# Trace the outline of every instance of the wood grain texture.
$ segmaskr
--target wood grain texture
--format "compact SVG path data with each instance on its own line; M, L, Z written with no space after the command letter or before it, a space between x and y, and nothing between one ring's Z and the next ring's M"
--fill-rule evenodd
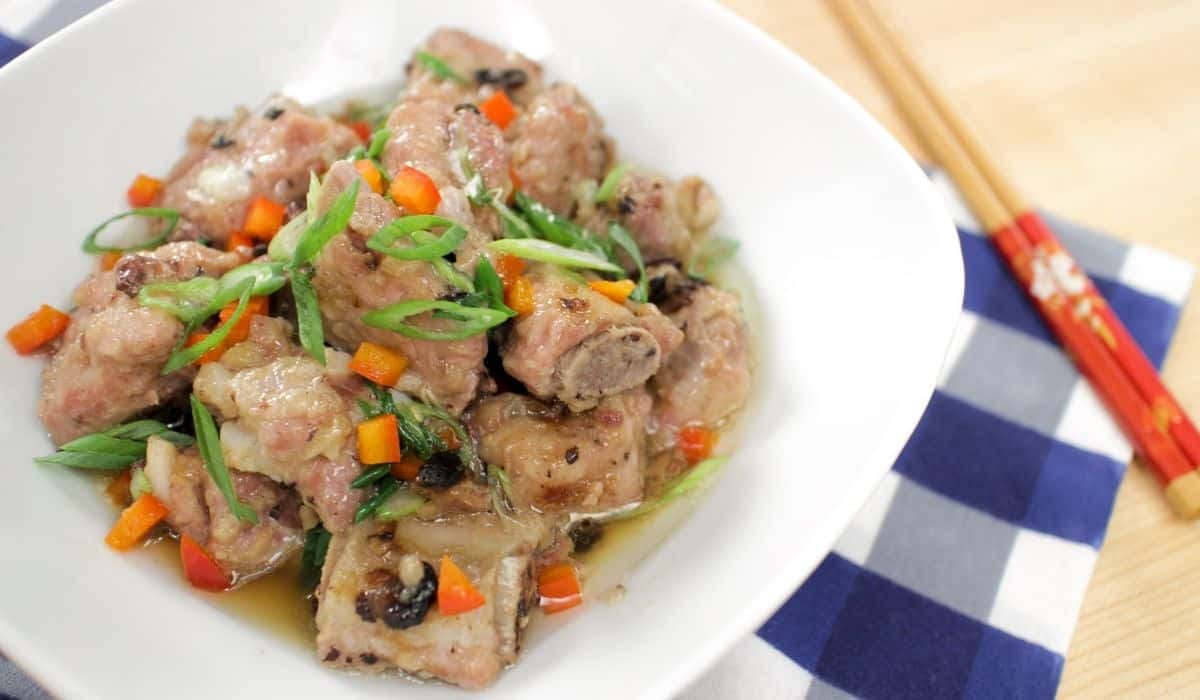
M998 3L981 0L876 0L904 33L921 62L979 134L1000 165L1035 202L1062 215L1132 241L1167 250L1200 266L1200 33L1200 0L1053 0L1043 3ZM1196 525L1173 518L1153 477L1135 466L1124 481L1065 665L1060 697L1195 697L1200 691L1200 538ZM800 54L862 103L916 156L927 157L854 46L820 0L721 0ZM1200 304L1188 304L1162 374L1192 417L1200 417Z

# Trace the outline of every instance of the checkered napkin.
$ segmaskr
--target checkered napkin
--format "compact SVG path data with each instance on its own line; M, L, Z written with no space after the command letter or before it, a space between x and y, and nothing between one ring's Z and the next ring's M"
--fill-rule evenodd
M921 422L900 457L827 558L792 597L754 636L744 641L683 695L688 700L715 698L828 698L1053 697L1076 618L1131 449L1092 391L1056 345L943 173L929 172L957 223L966 269L965 306L939 386ZM1051 217L1046 217L1153 360L1161 363L1192 280L1192 267L1161 252L1111 239ZM0 0L0 65L97 5L105 0ZM0 657L0 698L43 699L45 693Z

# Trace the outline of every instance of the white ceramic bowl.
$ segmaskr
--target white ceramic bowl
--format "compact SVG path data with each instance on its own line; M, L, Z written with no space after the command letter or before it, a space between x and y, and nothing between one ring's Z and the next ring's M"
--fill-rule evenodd
M736 458L692 516L627 576L625 598L563 615L531 641L521 661L489 691L496 697L667 697L768 616L817 564L903 446L931 394L960 306L963 274L954 229L918 167L863 110L796 56L715 4L686 0L611 0L601 3L524 0L429 2L389 0L207 0L203 2L127 0L106 7L0 70L0 206L6 253L0 260L0 325L9 326L44 301L64 305L71 289L95 265L77 249L86 230L121 207L123 189L136 171L163 173L181 152L183 130L193 116L225 114L237 103L254 104L278 88L304 101L320 101L397 79L413 45L437 25L459 25L545 61L551 74L577 83L598 107L625 154L674 174L700 173L714 184L726 207L721 229L743 241L740 262L751 274L761 321L759 382ZM51 449L34 414L40 363L2 349L0 379L7 395L0 411L0 441L7 455L0 495L0 647L55 693L71 698L102 697L462 697L463 692L440 686L407 687L398 681L360 678L321 669L312 652L281 641L194 592L146 553L118 555L101 543L114 514L89 481L67 470L35 466L30 459Z

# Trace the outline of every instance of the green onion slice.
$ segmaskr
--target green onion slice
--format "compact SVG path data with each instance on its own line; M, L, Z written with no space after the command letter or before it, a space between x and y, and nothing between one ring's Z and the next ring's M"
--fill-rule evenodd
M483 295L487 300L488 307L504 313L511 318L518 314L504 303L504 297L503 282L486 256L480 256L475 272L474 283L477 294Z
M291 287L296 307L299 339L303 348L320 364L324 366L326 359L322 319L316 294L312 286L309 274L303 270L294 270L291 276Z
M719 236L709 236L692 257L687 266L688 275L705 279L709 279L720 265L730 260L735 256L740 245L738 241Z
M268 255L271 260L278 263L289 263L295 253L300 237L308 228L312 220L311 211L306 210L292 219L279 230L268 245Z
M238 500L229 471L225 464L218 431L212 416L204 405L192 394L189 398L200 453L210 476L223 495L232 513L242 522L257 523L258 518L254 510Z
M356 178L348 188L339 195L326 213L318 217L299 238L289 268L293 270L311 261L331 239L346 228L354 212L360 181Z
M467 237L467 230L449 219L431 215L414 215L401 217L390 222L368 239L366 245L370 249L400 260L431 260L439 258L455 251ZM415 235L422 232L427 233L430 228L446 228L445 233L427 243L409 247L396 247L395 244L403 238L416 239Z
M190 436L175 432L159 421L146 419L117 426L106 431L83 436L62 445L56 454L34 459L39 463L96 469L121 469L145 457L148 437L158 436L180 446L192 445L193 440Z
M374 515L382 505L400 486L400 482L393 477L388 476L380 480L378 488L375 494L370 498L359 506L355 513L354 522L359 523Z
M216 279L201 276L184 281L155 283L143 285L138 294L138 301L142 305L163 310L189 324L198 323L211 315L214 301L220 289L220 283Z
M211 332L208 336L190 347L181 347L174 351L162 369L161 374L165 375L192 364L210 350L223 342L241 318L245 311L251 295L252 287L250 281L246 280L242 284L242 290L238 304L230 318ZM186 329L180 341L186 340L188 333Z
M414 58L427 69L442 79L450 80L463 85L469 84L469 81L455 71L441 59L425 51L417 51Z
M276 263L253 262L234 268L220 278L218 291L212 302L212 311L216 311L240 297L242 286L247 280L251 280L251 296L267 296L281 289L287 281L284 265Z
M648 300L648 280L644 260L639 247L630 234L625 228L616 222L610 222L607 233L609 238L628 254L635 264L639 273L638 281L634 292L630 294L630 299L637 302L644 303Z
M595 203L605 203L612 199L615 194L620 182L632 166L628 163L621 163L610 170L601 183L594 196Z
M389 473L391 467L387 464L383 464L367 470L362 473L355 479L351 483L352 488L362 488L371 485Z
M715 457L703 461L695 465L691 469L668 484L661 495L652 501L642 503L638 507L620 514L616 519L622 519L634 517L648 513L658 509L681 497L705 487L728 461L728 457Z
M300 583L302 587L308 590L314 589L319 581L329 545L332 535L319 523L307 532L304 543L301 564Z
M375 160L382 154L383 150L393 133L391 129L383 128L375 132L368 148L366 149L365 156L370 159Z
M94 254L109 252L125 252L150 249L158 247L176 228L182 213L175 209L156 207L146 207L133 209L114 216L105 221L89 233L82 244L82 248L85 253ZM105 246L96 243L96 239L103 230L112 223L128 217L159 218L166 220L166 224L161 232L151 239L139 244L127 247Z
M389 330L414 339L450 341L466 339L485 332L489 329L502 324L509 318L505 313L494 309L469 307L450 301L417 299L404 301L366 313L362 318L363 322L370 326ZM459 323L458 327L450 330L435 330L418 327L406 322L409 318L430 311L441 311L445 317L455 319Z
M56 464L78 468L105 470L111 470L124 469L141 458L124 455L82 452L58 452L51 455L35 458L35 462L42 464Z
M501 217L505 230L505 238L536 238L537 234L526 220L520 216L505 204L500 198L496 197L491 200L490 204Z
M620 275L624 275L624 270L619 266L600 256L591 252L569 248L548 241L535 239L501 239L488 244L489 248L498 252L511 254L525 259L550 263L569 268L591 269Z
M59 447L60 451L68 452L101 453L139 458L144 457L146 450L145 442L131 439L111 437L102 433L97 433L81 437L66 443Z
M375 514L376 518L386 520L397 520L412 514L422 507L426 503L426 499L409 488L401 485L379 506Z

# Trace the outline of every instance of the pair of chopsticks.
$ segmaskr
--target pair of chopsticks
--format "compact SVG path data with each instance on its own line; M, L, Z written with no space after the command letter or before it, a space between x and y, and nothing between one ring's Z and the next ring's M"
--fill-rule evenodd
M864 51L911 124L956 183L1013 274L1120 425L1143 460L1164 485L1168 502L1178 515L1189 518L1200 516L1200 433L1179 406L1131 335L1041 217L1027 204L986 155L981 144L921 70L897 34L867 0L830 0L830 4Z

